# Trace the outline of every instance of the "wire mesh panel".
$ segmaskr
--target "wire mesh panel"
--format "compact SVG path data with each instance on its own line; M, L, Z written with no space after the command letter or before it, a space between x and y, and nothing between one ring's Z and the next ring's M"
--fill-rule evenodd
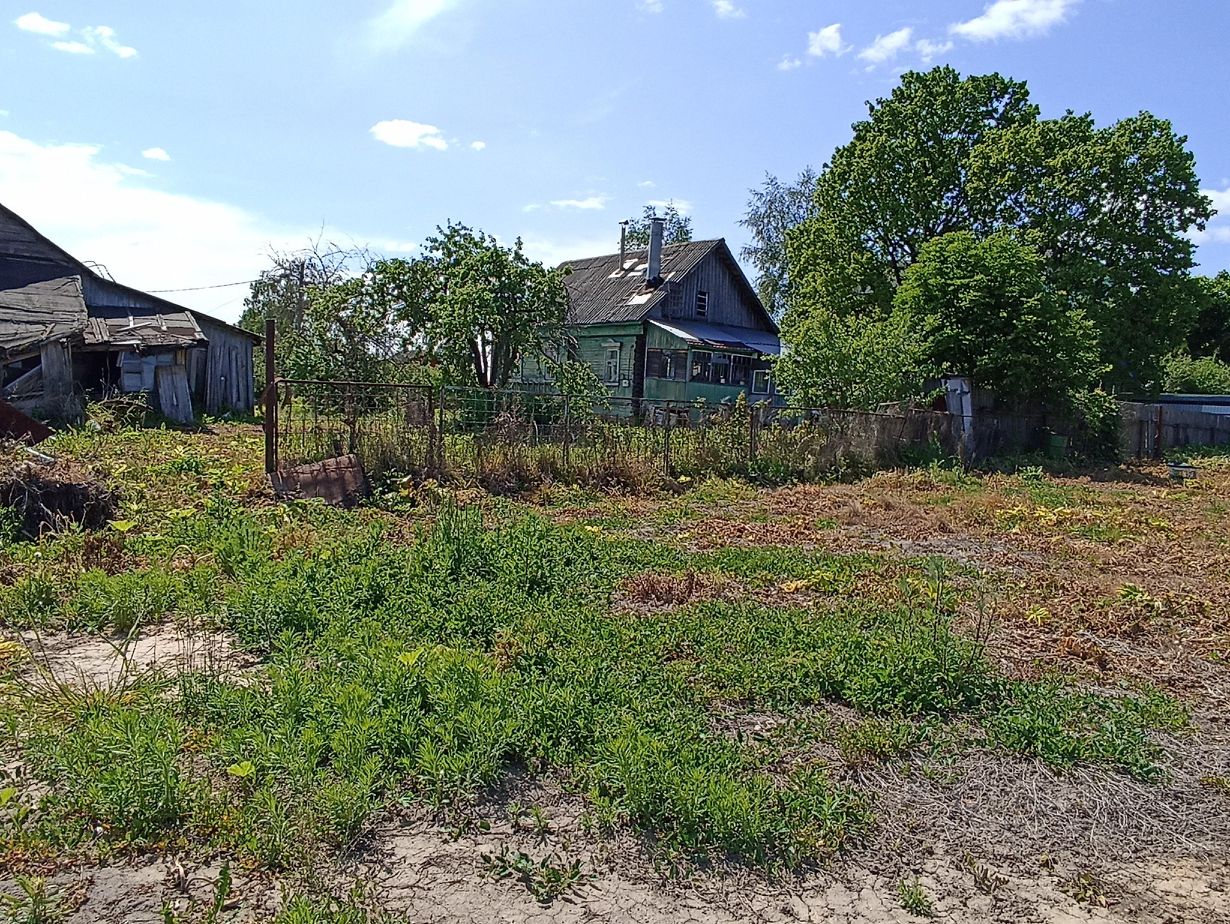
M433 468L436 424L435 390L430 387L368 383L280 380L277 384L277 449L279 466L287 467L354 453L358 455L369 473L388 471L423 472Z
M751 404L742 399L722 402L657 402L640 399L567 396L524 391L366 383L280 380L277 385L277 448L279 465L286 467L357 453L369 474L406 473L481 485L493 490L512 490L552 481L635 486L672 477L741 476L772 482L819 480L846 470L907 461L910 453L955 454L958 440L952 415L926 411L875 413Z

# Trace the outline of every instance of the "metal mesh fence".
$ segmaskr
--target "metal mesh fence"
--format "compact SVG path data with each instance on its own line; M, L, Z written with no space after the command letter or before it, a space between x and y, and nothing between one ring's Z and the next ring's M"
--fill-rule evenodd
M955 454L959 443L949 414L915 410L881 413L786 407L738 402L716 404L571 397L523 392L368 383L279 380L277 384L276 461L280 469L354 453L370 474L403 473L506 489L549 481L636 486L667 478L741 475L774 482L816 480L849 468L878 466L906 461L912 456Z
M727 402L712 404L608 398L582 398L508 390L489 390L374 383L278 380L275 430L276 462L282 469L354 453L370 474L396 472L509 489L545 481L640 485L664 478L740 475L770 482L818 480L845 471L955 456L982 459L1042 451L1105 457L1107 437L1080 423L1050 416L981 413L972 421L943 412L913 409L867 412Z

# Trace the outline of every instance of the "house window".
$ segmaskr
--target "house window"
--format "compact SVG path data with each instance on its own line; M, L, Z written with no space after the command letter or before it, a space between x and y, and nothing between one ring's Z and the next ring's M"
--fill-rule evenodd
M766 369L757 369L752 374L752 393L758 395L769 395L771 386L770 370Z
M698 291L696 298L696 307L695 314L697 318L707 318L708 312L708 300L709 296L706 291Z
M665 313L667 317L674 318L682 317L683 313L683 294L678 285L672 284L668 284L668 290Z
M671 380L681 380L685 378L687 365L687 356L686 351L669 351L649 349L646 356L646 377Z
M606 348L606 368L605 383L611 385L618 385L620 381L620 348L616 346Z
M714 354L713 357L710 370L710 380L713 384L724 385L730 384L730 363L731 357L727 354Z
M690 376L690 381L697 382L709 382L712 360L712 354L708 352L693 352L692 357Z
M737 355L731 357L730 385L745 386L748 384L750 373L750 357Z

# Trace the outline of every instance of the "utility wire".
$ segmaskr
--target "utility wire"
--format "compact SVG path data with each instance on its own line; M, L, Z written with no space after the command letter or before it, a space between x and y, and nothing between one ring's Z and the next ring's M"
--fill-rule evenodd
M153 290L144 290L148 294L164 294L169 293L201 291L245 285L249 285L259 280L246 280L242 281L212 285L171 289Z

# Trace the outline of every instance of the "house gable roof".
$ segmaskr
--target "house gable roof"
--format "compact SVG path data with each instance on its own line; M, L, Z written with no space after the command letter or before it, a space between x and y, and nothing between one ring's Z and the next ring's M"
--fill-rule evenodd
M670 283L679 283L712 254L716 254L731 273L739 287L761 315L768 329L777 332L776 327L723 239L667 244L663 247L661 276L665 284L650 288L645 282L646 256L643 248L629 253L622 267L619 253L565 262L560 267L570 271L565 283L570 297L566 322L571 325L586 325L637 322L643 320L666 298Z

